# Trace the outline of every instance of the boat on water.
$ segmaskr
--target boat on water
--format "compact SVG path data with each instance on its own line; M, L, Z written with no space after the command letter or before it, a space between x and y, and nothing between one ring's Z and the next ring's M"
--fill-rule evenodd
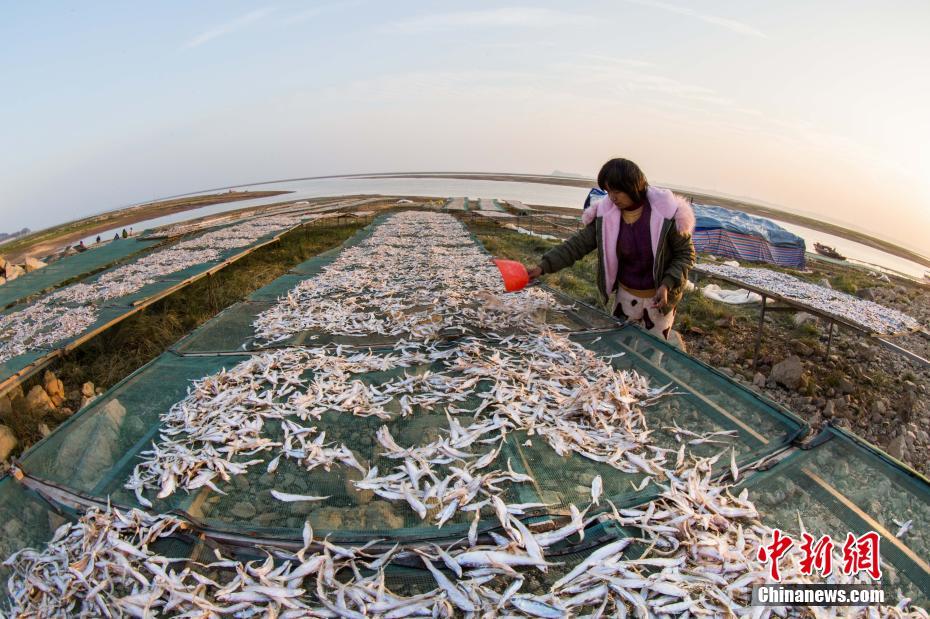
M847 258L843 255L838 252L835 248L819 243L814 242L814 248L817 253L834 259L841 260L846 260Z

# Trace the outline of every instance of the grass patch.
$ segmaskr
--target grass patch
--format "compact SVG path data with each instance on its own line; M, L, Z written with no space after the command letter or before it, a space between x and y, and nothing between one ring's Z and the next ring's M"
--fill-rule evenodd
M718 321L732 319L735 315L732 308L724 304L705 297L699 290L697 289L684 295L676 310L677 331L686 331L696 328L705 332L710 332L715 328Z
M843 274L830 279L831 286L835 289L850 294L855 294L859 288L858 282L856 280L862 278L856 278L848 274Z

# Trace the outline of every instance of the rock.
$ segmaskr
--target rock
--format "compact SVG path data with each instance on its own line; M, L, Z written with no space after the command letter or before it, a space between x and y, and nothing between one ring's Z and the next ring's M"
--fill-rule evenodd
M79 471L75 471L75 484L79 479L82 483L100 479L105 471L112 469L114 462L118 461L124 454L126 447L120 440L126 415L126 408L116 399L111 399L93 418L93 442L89 444L87 440L76 440L64 441L58 451L55 465L62 470L75 470L75 466L79 463L80 467Z
M678 348L683 352L687 352L687 346L685 342L681 337L678 331L673 330L669 333L668 342Z
M51 430L50 429L46 423L42 423L38 425L38 429L40 433L43 437L47 437L51 434Z
M342 514L343 510L332 507L324 507L313 512L310 516L310 520L313 527L331 531L337 530L341 527L343 519Z
M839 392L843 394L849 394L855 391L856 386L848 377L844 376L839 380L838 388Z
M800 358L796 355L792 355L784 360L774 365L772 369L771 376L776 382L790 389L797 389L801 384L801 377L803 373L803 366Z
M8 263L5 269L5 276L7 281L11 281L17 278L22 275L24 275L26 271L21 267Z
M55 407L49 395L41 385L35 385L27 394L25 400L26 410L31 414L37 416L41 416L49 412L54 411Z
M760 372L756 372L753 378L753 385L761 388L765 386L766 382L766 376Z
M0 418L4 418L12 414L13 410L11 401L9 395L5 394L2 396L0 396Z
M377 501L369 505L366 510L366 518L370 525L374 527L374 523L378 523L376 528L387 529L399 529L404 527L404 518L394 512L393 508L386 502L381 501Z
M902 461L906 459L907 453L905 435L899 435L890 441L887 447L887 452L893 457Z
M882 400L875 400L872 405L871 411L874 415L883 416L887 411L887 407L886 403Z
M798 340L793 340L791 346L795 353L803 357L810 356L813 352L811 348L804 343Z
M31 272L43 268L48 265L44 262L35 258L27 257L24 264L25 272Z
M4 270L6 268L7 262L1 255L0 257L0 270Z
M867 300L874 300L876 295L872 288L864 288L857 291L856 296L862 299Z
M0 276L0 285L2 285L6 283L7 281L8 280L4 277Z
M17 444L17 440L11 429L4 425L0 425L0 461L3 461L7 459Z
M822 278L818 281L819 285L832 290L832 286L830 282L827 278Z
M65 395L64 386L61 380L56 377L51 371L46 371L43 378L44 386L46 392L56 408L62 405L65 400Z
M234 516L245 520L250 519L255 515L257 511L254 505L250 502L239 502L230 510L230 514Z
M808 313L804 312L796 312L792 318L793 322L796 326L800 326L809 322L816 322L816 317Z
M735 373L733 369L728 367L724 367L719 369L721 370L720 371L727 376L731 377L735 377Z
M833 400L829 400L824 407L823 413L823 417L829 419L835 416L836 412L835 409L835 405Z
M85 396L81 398L80 407L81 408L83 408L95 400L96 400L97 396L87 397Z
M81 392L84 397L91 398L95 395L94 384L88 381L83 384L81 388Z

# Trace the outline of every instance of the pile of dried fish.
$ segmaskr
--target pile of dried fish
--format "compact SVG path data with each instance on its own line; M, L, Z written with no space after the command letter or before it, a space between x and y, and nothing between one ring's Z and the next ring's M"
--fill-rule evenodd
M695 270L712 275L719 275L731 278L741 283L763 289L779 296L806 304L813 308L851 323L859 325L864 329L873 333L888 335L911 331L920 328L920 323L911 317L899 311L829 288L804 281L787 274L762 268L750 268L722 264L702 263Z
M214 249L204 249L195 251L179 249L173 247L148 254L131 263L106 272L88 283L78 283L50 294L43 300L50 304L61 306L69 304L85 304L100 303L134 293L145 286L156 282L168 275L219 258L219 251Z
M0 362L31 352L59 341L73 337L83 332L96 321L97 314L95 309L90 307L82 307L66 311L42 302L38 302L16 312L0 316Z
M171 248L148 254L131 263L106 272L89 283L77 283L46 295L24 308L0 317L0 362L45 346L50 346L80 334L97 320L99 305L109 300L133 293L164 276L204 262L216 259L219 254L217 250L182 250Z
M461 223L445 213L404 212L394 215L378 227L368 239L341 252L337 259L316 276L303 281L279 300L277 304L258 316L255 322L256 336L264 342L279 342L301 332L311 330L340 335L360 336L374 334L430 339L444 333L456 335L464 332L511 328L522 329L535 328L540 312L563 309L547 291L530 289L508 296L505 303L498 296L504 291L499 274L487 255L480 250Z
M303 429L294 424L284 426L285 435L281 441L272 440L264 432L265 421L272 419L320 417L321 412L355 406L363 410L371 404L373 397L360 394L357 384L345 380L350 374L389 369L401 361L369 355L342 356L322 349L283 349L256 356L232 368L196 382L187 397L162 415L160 438L151 451L141 453L143 461L134 470L125 487L135 491L141 505L152 506L143 495L143 488L158 488L158 498L168 497L177 489L193 490L205 486L216 489L215 481L229 480L231 475L243 474L249 467L263 462L260 458L237 462L236 457L277 449L286 457L303 461L309 470L319 465L329 468L337 460L361 469L347 448L319 445L312 449L305 443L316 428ZM308 385L300 377L308 369L317 377ZM286 434L291 431L303 443L299 449L293 446L294 438Z
M283 349L264 353L196 383L188 396L162 416L160 439L145 453L125 486L135 491L141 504L150 506L143 489L158 489L158 498L166 498L178 489L192 490L224 480L264 461L256 455L271 453L275 464L280 457L294 460L307 470L342 463L366 474L356 485L387 499L405 501L423 519L430 510L441 523L475 502L486 506L500 481L530 481L510 468L493 469L509 432L520 431L539 437L561 456L574 453L621 470L661 478L666 451L649 447L645 417L640 406L659 394L634 372L616 371L610 363L562 335L550 333L466 339L445 347L401 341L391 354L357 353L346 355L341 348ZM347 445L324 443L325 430L295 423L318 419L327 411L386 419L442 408L447 424L441 438L420 446L399 447L386 425L375 433L384 456L399 461L398 471L379 474L376 467L364 469ZM431 364L431 372L397 376L375 385L353 379L351 375ZM282 420L283 437L266 431L267 420ZM310 381L300 378L307 372L313 373Z
M265 235L292 227L300 222L300 216L272 216L257 219L202 235L171 247L144 255L135 261L108 271L86 283L77 283L43 296L28 307L0 317L0 362L79 335L97 320L99 305L107 301L135 293L144 287L172 274L219 258L221 250L249 245Z
M755 557L773 531L761 524L746 491L735 497L712 479L713 458L684 463L666 472L669 483L659 499L639 508L617 510L602 516L639 533L604 544L569 566L547 554L553 545L576 536L583 539L586 520L574 506L571 522L557 530L536 533L519 518L521 507L494 501L501 534L492 532L493 544L473 541L446 550L434 545L374 552L368 546L350 547L316 539L308 523L303 530L303 547L295 553L278 550L248 562L226 558L216 549L216 561L207 564L160 555L151 549L160 539L183 532L187 525L172 516L149 516L140 511L90 510L76 523L62 525L44 549L21 549L3 563L12 572L7 585L15 616L161 616L398 617L411 616L614 617L735 616L827 617L833 614L817 607L750 607L752 586L773 582ZM849 577L836 572L826 579L801 574L798 553L783 556L779 563L782 583L868 584L863 577ZM433 589L401 592L398 586L389 586L391 565L419 562L436 583ZM927 619L928 613L903 597L897 606L850 608L845 616ZM644 554L631 552L637 546L647 546Z
M302 218L298 216L289 216L279 215L258 218L203 234L195 238L180 242L175 248L182 249L199 249L203 248L220 249L228 249L248 246L263 236L290 228L299 224Z

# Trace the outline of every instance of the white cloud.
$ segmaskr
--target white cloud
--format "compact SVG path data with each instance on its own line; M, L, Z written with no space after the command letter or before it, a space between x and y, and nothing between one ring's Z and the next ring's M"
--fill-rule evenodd
M702 21L718 26L742 35L764 38L769 38L766 34L760 30L746 23L731 19L714 15L699 12L691 8L671 4L657 0L626 0L629 2L695 18Z
M524 7L503 7L495 9L446 13L420 16L392 22L384 25L382 31L397 34L418 34L426 32L457 29L469 27L532 27L536 28L561 27L568 25L597 25L596 20L589 16L542 8Z
M222 36L236 32L257 21L263 18L273 10L269 8L256 10L204 31L191 39L183 46L186 48L194 48Z

